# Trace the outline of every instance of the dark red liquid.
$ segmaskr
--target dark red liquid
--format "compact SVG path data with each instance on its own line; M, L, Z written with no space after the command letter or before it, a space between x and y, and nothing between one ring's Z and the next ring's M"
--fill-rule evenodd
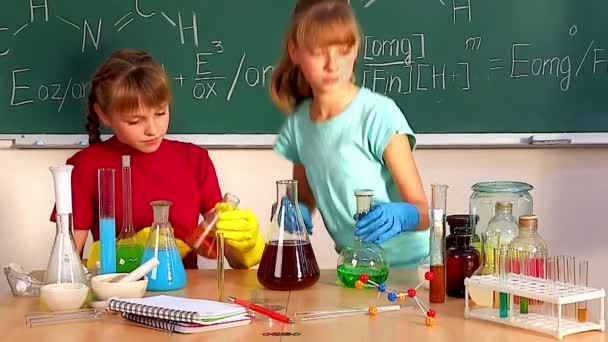
M468 247L463 248L453 249L448 250L447 261L447 295L453 297L464 298L465 292L465 287L464 282L465 278L470 277L479 266L479 254L475 249Z
M310 242L302 243L298 241L288 240L284 240L282 247L282 255L279 249L278 241L272 241L266 244L257 273L257 277L260 283L265 287L272 290L296 290L305 288L310 286L318 281L320 274L319 268ZM275 267L280 267L280 272L275 272ZM280 258L278 265L277 258Z
M445 265L430 265L430 271L434 273L434 278L430 281L429 302L432 303L444 303L445 301L446 288L445 275Z

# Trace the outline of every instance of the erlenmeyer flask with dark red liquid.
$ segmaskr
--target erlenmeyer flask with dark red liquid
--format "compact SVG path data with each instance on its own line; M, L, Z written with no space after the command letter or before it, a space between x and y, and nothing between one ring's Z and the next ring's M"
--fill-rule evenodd
M264 287L274 290L295 290L309 287L318 281L320 273L313 249L307 234L306 229L298 203L297 180L283 180L276 182L277 190L277 200L272 212L271 223L269 234L257 273L258 280Z

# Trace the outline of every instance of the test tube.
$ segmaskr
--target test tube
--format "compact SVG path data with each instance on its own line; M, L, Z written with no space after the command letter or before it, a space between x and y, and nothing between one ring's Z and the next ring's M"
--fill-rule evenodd
M95 320L100 318L103 314L103 310L93 309L85 309L81 310L56 312L38 312L26 314L25 319L29 327L33 327L38 325L70 322L74 321L89 320Z
M432 190L430 218L431 219L430 254L430 271L434 273L434 278L430 280L429 299L430 303L441 303L445 302L446 289L445 268L445 222L447 202L447 192L448 186L441 184L432 184Z
M530 268L530 262L532 261L530 257L530 253L527 251L518 251L518 255L519 267L520 278L523 279L523 283L529 283L529 276L531 275ZM520 297L520 314L527 314L529 309L529 303L528 298Z
M98 171L99 221L100 243L100 272L104 274L116 272L116 241L115 208L115 199L114 195L115 189L115 170L110 168L100 168Z
M578 274L577 285L580 287L588 287L588 260L579 260ZM577 309L577 320L580 322L587 322L587 301L583 301L576 304L578 305Z
M502 287L506 284L508 276L507 272L509 272L509 264L510 260L507 246L502 245L500 249L499 264L499 282ZM499 297L499 318L505 318L509 317L509 300L510 302L509 294L505 292L500 292Z
M571 294L574 290L576 283L576 261L574 256L566 256L565 259L566 282L570 285L568 292ZM566 317L569 319L576 320L576 303L566 304Z
M217 264L217 300L221 302L224 298L224 232L217 232L216 235Z

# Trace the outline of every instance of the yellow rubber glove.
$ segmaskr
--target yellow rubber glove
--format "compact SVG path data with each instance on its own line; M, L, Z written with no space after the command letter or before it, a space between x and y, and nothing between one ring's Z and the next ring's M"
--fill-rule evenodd
M251 210L233 209L224 208L225 203L218 203L216 207L220 212L218 220L215 226L216 233L221 232L224 236L225 242L229 247L226 251L227 258L232 268L249 268L256 265L260 262L265 245L265 243L259 231L259 225L257 217Z
M97 263L100 258L100 241L95 241L91 246L87 260L87 268L91 271L97 269ZM146 227L137 232L135 236L135 239L137 243L145 247L147 243L149 233L151 228L150 227ZM183 258L192 250L186 243L179 239L176 239L176 244L180 257Z

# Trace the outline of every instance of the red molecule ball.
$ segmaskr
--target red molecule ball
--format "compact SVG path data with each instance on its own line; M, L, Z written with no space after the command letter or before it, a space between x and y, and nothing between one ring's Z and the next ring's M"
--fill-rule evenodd
M361 274L359 279L364 283L368 283L366 282L370 279L369 278L368 274L364 273L362 274Z
M425 272L425 279L430 281L433 280L435 275L434 274L432 271L429 271Z
M415 297L416 295L416 290L413 288L409 288L407 292L408 292L408 296L411 298Z
M429 309L427 313L427 316L430 317L435 318L436 316L436 311L432 309Z

